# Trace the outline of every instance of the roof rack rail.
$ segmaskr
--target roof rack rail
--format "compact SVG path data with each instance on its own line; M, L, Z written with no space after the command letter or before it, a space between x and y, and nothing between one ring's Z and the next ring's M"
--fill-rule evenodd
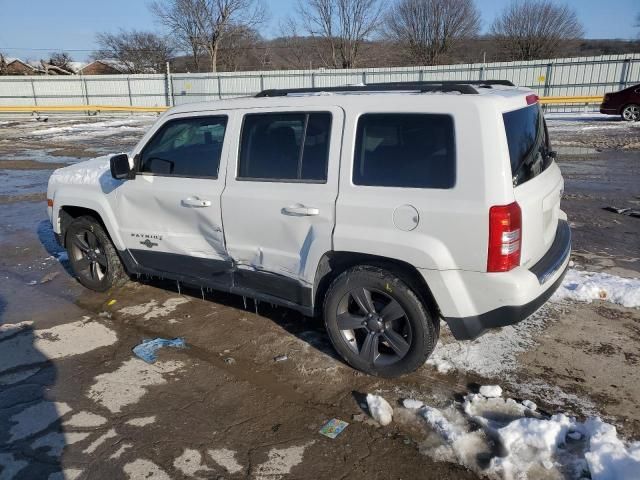
M397 91L439 92L458 92L462 94L477 94L478 92L474 86L482 88L490 88L494 85L513 86L515 85L507 80L480 80L476 81L433 81L377 83L362 85L351 85L328 87L298 88L288 89L269 89L259 92L255 97L277 97L286 96L292 94L301 94L327 92L374 92Z

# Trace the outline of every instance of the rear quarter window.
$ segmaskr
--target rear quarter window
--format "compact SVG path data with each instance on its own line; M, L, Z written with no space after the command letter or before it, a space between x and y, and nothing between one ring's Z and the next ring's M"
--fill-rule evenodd
M392 187L446 189L451 188L455 185L456 160L454 124L451 116L442 114L364 114L358 120L354 155L353 184L358 185Z
M513 181L514 187L535 177L544 171L552 161L549 155L549 144L546 126L540 107L537 103L527 107L504 113L503 118L508 146Z

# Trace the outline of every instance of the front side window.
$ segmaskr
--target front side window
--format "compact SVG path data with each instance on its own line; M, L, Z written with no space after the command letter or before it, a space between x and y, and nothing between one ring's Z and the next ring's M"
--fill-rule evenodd
M326 112L317 113L287 113L247 114L244 119L239 159L238 179L262 179L276 181L289 181L325 182L327 178L327 169L331 124L331 114Z
M139 172L167 176L208 177L217 178L227 121L227 116L216 116L214 117L198 117L172 120L166 123L145 147L142 152L139 164Z
M361 116L358 121L354 159L353 181L355 185L394 187L447 189L452 188L455 183L456 157L453 119L448 115L438 114L388 114L366 114Z

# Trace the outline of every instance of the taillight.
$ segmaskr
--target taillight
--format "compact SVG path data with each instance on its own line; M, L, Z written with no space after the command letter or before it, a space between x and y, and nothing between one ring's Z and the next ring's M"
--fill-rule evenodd
M526 96L526 99L527 105L531 105L537 103L539 99L540 98L536 95L534 94L530 94Z
M47 206L49 207L53 207L54 204L53 199L47 199Z
M505 206L494 206L490 208L489 217L489 238L487 268L487 272L506 272L520 265L522 224L521 210L518 204L515 202Z

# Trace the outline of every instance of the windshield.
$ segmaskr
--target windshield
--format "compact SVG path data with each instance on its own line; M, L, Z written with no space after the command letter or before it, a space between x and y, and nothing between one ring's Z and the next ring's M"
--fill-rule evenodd
M509 152L514 186L521 184L533 178L543 172L552 161L546 126L542 113L537 103L527 107L503 114Z

